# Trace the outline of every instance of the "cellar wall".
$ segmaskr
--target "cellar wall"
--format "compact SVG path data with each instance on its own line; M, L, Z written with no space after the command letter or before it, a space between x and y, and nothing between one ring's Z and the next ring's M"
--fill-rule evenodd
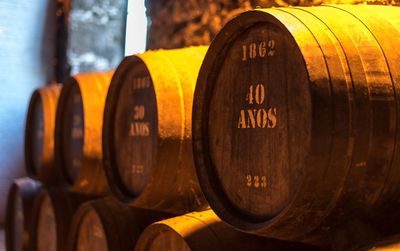
M35 88L48 82L53 79L53 68L55 47L56 1L46 0L15 0L11 1L0 1L0 125L0 226L4 223L5 204L8 189L13 179L25 175L24 166L23 144L26 112L31 93Z

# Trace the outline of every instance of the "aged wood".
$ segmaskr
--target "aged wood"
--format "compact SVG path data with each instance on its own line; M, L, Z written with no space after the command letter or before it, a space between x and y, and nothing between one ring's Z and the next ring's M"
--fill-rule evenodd
M400 173L398 168L400 161L400 150L399 146L400 134L399 125L400 127L400 118L399 114L400 100L398 96L400 92L400 70L398 60L400 55L400 51L392 49L400 42L400 24L398 21L400 13L400 9L382 6L368 7L359 6L356 8L350 5L341 5L337 7L350 13L359 19L373 34L383 53L390 71L390 76L393 83L394 101L396 105L389 108L397 115L395 120L391 121L390 125L386 125L392 133L392 143L382 142L380 147L375 149L377 155L382 158L389 159L388 170L384 172L380 169L375 169L375 173L369 172L367 178L374 177L372 182L380 184L379 189L375 188L377 192L375 199L374 209L383 213L373 213L372 218L375 222L374 226L379 228L380 231L388 232L391 234L397 234L398 230L395 226L400 223L397 207L400 203L400 190L398 186L400 179ZM385 119L379 118L379 124L383 124ZM380 130L385 132L386 127ZM382 113L382 108L377 112ZM390 39L387 38L390 33ZM388 224L381 224L384 222Z
M254 250L318 250L317 248L301 244L275 240L261 237L240 232L234 229L221 221L211 209L206 211L190 213L185 215L172 218L155 223L149 226L141 235L136 246L135 251L149 251L168 250L191 251L202 251L207 250L212 251L229 250L233 251Z
M378 241L372 244L370 244L358 249L355 250L360 251L393 251L400 250L400 236L398 235L394 236L392 236L383 240Z
M94 195L102 195L108 193L108 187L103 168L102 157L102 137L103 113L106 96L113 72L101 72L78 74L68 79L61 93L57 112L56 123L55 149L56 153L57 167L62 173L65 180L71 185L73 185L73 190L82 193Z
M154 222L162 219L168 216L168 215L131 207L125 205L113 198L106 198L99 200L88 202L81 206L74 216L71 229L69 236L69 250L86 251L103 251L112 250L114 251L133 250L140 235L147 226Z
M396 39L388 39L389 34L400 35L396 25L400 18L394 7L356 6L338 6L262 9L245 13L228 23L211 45L200 71L195 93L193 113L193 144L197 172L204 192L211 206L222 219L241 229L265 236L323 244L329 242L327 230L350 218L355 218L379 230L380 234L387 235L398 229L399 224L393 224L387 229L388 219L400 220L395 211L398 205L398 186L397 153L398 123L397 79L399 63L394 52L389 56L396 44ZM390 218L374 220L379 215ZM391 15L385 16L389 8Z
M31 177L38 180L47 185L56 185L60 180L60 175L55 168L54 157L54 137L56 110L59 96L61 89L61 85L57 84L51 84L51 85L39 88L34 91L31 97L27 114L25 134L25 161L27 174Z
M208 47L192 47L184 49L149 51L145 53L128 57L119 65L113 78L107 98L104 117L103 146L105 168L111 189L118 198L135 206L150 209L163 211L176 214L183 213L207 206L198 184L194 168L191 143L191 114L194 89L199 68Z
M31 239L30 228L32 220L31 213L34 199L41 189L41 183L38 182L29 178L20 178L13 182L10 188L8 196L6 213L5 224L5 233L6 249L9 251L24 251L31 250Z
M71 192L64 189L48 189L41 192L35 199L32 213L31 236L31 242L33 250L40 251L62 251L67 250L68 235L72 218L79 205L91 198Z

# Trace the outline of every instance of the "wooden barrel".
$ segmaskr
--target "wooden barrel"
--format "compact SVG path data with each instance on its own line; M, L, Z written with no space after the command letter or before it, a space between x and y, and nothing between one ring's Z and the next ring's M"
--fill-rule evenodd
M338 6L299 8L260 9L242 14L227 24L211 45L201 68L195 91L193 114L193 144L197 173L204 192L211 206L223 220L241 229L262 235L291 240L327 242L324 236L325 232L339 222L353 217L370 224L383 235L399 231L400 225L391 223L400 221L397 210L400 203L399 146L398 141L400 124L398 91L399 53L393 49L397 44L399 33L400 10L394 7L362 6Z
M113 72L99 72L78 74L68 79L60 95L60 101L57 109L56 122L55 151L58 168L69 185L73 185L73 190L86 194L101 195L108 193L108 187L103 168L102 159L102 138L103 112L107 93Z
M25 156L26 170L29 177L40 180L43 183L47 185L56 185L60 177L54 166L54 137L56 109L61 88L61 84L51 84L51 85L39 88L34 91L31 97L27 114L25 134Z
M26 251L31 250L30 242L31 242L30 228L32 219L31 215L34 199L41 188L41 183L38 182L29 178L21 178L14 181L11 186L8 194L5 223L5 238L7 251Z
M202 251L206 250L211 251L229 250L232 251L255 250L318 250L317 248L301 244L282 241L265 238L240 232L227 225L218 218L212 210L208 210L201 212L195 212L154 223L147 228L142 234L137 243L135 251L156 251L163 250L186 251Z
M124 204L113 198L106 198L85 203L79 208L74 217L69 237L69 250L86 251L126 251L133 250L137 240L144 229L153 222L163 219L167 215L146 210L134 208Z
M361 251L393 251L400 250L400 236L398 235L394 236L392 236L383 240L378 241L372 244L364 246L364 247L358 249L354 249L354 250Z
M62 251L67 250L68 235L72 218L79 205L91 198L89 198L63 189L57 189L53 188L42 192L35 198L32 214L32 222L30 231L31 233L31 240L32 249L38 251Z
M121 200L139 207L177 214L183 213L207 206L198 184L194 168L191 144L191 116L194 88L199 69L207 47L192 47L184 49L149 51L142 54L126 57L118 67L112 80L107 98L104 116L103 141L104 162L107 176L112 192Z

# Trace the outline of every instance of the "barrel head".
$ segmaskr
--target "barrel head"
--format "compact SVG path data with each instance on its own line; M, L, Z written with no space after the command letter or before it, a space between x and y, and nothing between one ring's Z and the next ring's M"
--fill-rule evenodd
M82 218L82 221L79 227L76 243L76 245L73 250L82 251L105 251L109 250L108 247L107 241L101 220L95 210L91 208L89 208Z
M157 107L156 96L150 74L145 64L138 58L133 56L125 59L115 74L110 89L107 99L107 103L105 111L105 117L103 138L106 163L106 169L111 186L115 193L122 199L129 200L139 197L145 188L149 177L155 164L157 154L158 134Z
M38 216L37 227L37 236L36 234L37 242L37 251L57 251L57 230L56 221L53 204L49 196L43 198L40 208Z
M192 250L181 235L173 230L173 229L166 226L164 227L158 227L156 232L154 230L152 235L150 230L148 230L139 241L136 247L135 251L148 251L167 250L186 251L190 251Z
M11 187L7 205L7 213L6 234L7 250L13 251L17 251L24 250L24 228L25 224L23 203L21 195L20 190L16 185Z
M299 49L291 34L277 23L271 22L266 18L264 22L254 22L249 26L242 25L241 29L231 30L224 34L229 34L218 42L222 44L226 42L227 46L218 45L208 52L201 70L196 89L194 110L201 108L201 129L194 126L194 131L202 145L201 149L194 143L195 158L203 157L211 185L223 197L233 210L252 221L267 221L280 213L292 200L301 183L302 170L306 158L311 126L312 110L306 65ZM195 110L194 121L198 118ZM200 151L204 156L196 155ZM248 19L251 24L251 18L248 14Z
M43 104L40 96L39 91L35 91L32 96L30 103L27 119L25 142L26 160L27 164L28 172L32 177L36 177L41 171L42 164L43 158L44 134L44 123Z
M60 146L64 150L60 152L62 159L63 172L72 184L77 178L81 169L83 160L84 131L84 114L82 96L77 82L73 81L63 99L62 110L60 121L62 123L60 132L61 142Z

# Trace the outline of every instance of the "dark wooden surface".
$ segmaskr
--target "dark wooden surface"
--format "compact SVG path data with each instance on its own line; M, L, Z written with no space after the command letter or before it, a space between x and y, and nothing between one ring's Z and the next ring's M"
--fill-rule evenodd
M32 240L30 231L32 219L31 214L33 205L35 198L41 189L42 185L38 182L29 178L21 178L14 181L14 182L10 188L7 203L5 226L6 234L6 246L8 250L30 250L30 244Z
M157 146L158 142L157 133L157 104L156 95L149 71L144 63L139 61L128 74L124 83L132 83L130 84L124 84L121 88L120 94L116 105L117 107L115 117L115 125L120 125L120 129L115 131L115 136L114 141L118 172L127 189L134 197L138 197L143 192L153 168L157 154Z
M82 93L80 92L79 83L74 82L65 96L67 97L62 104L63 107L62 114L63 119L59 121L62 125L61 136L62 148L63 152L61 161L65 163L64 169L65 168L64 172L67 176L67 179L73 183L78 177L82 165L83 159L84 133L85 120L84 119L83 110Z
M26 171L29 177L40 180L44 185L57 185L60 178L55 169L54 156L54 138L55 124L56 110L58 99L61 89L61 85L52 84L44 88L37 89L32 95L28 110L27 119L25 130L25 157Z
M0 251L5 251L5 242L4 233L4 229L0 227Z
M34 205L32 211L32 223L31 232L32 240L31 245L34 250L43 251L63 251L67 250L68 235L73 215L81 204L94 198L67 191L66 189L52 188L41 192L35 199Z

